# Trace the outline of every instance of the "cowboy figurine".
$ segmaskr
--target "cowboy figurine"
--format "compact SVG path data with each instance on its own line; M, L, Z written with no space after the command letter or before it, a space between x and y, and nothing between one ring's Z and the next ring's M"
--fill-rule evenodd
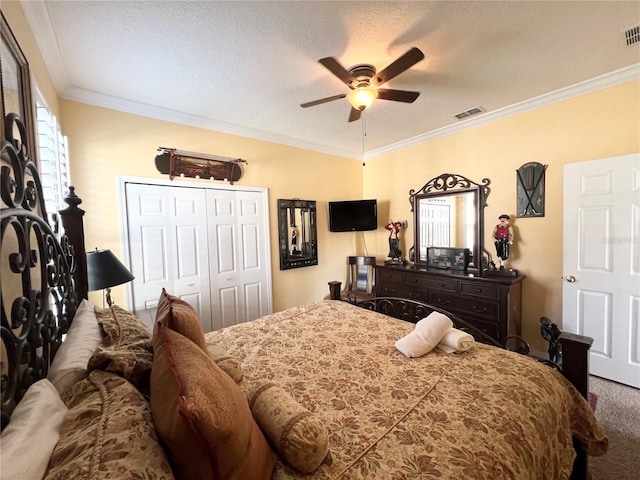
M492 236L496 249L497 255L501 260L501 267L504 260L506 260L509 256L509 246L513 244L513 230L509 223L510 216L506 214L503 214L498 217L500 223L494 227Z

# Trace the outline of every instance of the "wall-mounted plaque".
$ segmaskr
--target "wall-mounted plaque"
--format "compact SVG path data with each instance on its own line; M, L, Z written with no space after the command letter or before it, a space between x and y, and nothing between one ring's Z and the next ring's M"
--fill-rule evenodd
M517 217L544 217L545 213L545 174L547 166L536 162L531 162L523 165L517 169Z

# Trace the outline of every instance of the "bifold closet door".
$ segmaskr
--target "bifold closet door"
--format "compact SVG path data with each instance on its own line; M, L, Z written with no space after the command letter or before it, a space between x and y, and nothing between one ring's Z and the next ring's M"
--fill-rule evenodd
M207 206L211 292L213 312L212 327L216 329L242 322L250 321L270 313L270 284L268 258L268 235L264 212L264 195L258 192L248 191L229 191L209 190L207 194Z
M163 288L191 304L200 316L204 331L211 331L211 302L209 286L208 251L206 213L207 207L205 191L201 189L127 183L126 188L130 256L132 272L135 277L133 281L133 309L138 311L154 308Z

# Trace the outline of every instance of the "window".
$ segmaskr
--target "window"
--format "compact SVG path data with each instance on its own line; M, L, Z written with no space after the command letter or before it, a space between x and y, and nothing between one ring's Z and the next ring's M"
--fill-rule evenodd
M54 218L60 209L66 208L63 198L68 192L69 181L68 144L67 137L62 134L59 124L38 92L36 103L37 133L40 166L39 167L42 184L46 210L51 224L55 224Z

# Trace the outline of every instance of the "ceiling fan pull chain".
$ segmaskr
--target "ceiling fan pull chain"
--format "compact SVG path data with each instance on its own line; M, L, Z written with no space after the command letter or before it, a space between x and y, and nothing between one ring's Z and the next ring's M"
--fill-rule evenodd
M366 166L365 159L365 148L366 126L366 114L363 110L361 119L362 141L362 154L363 164L362 162L363 167Z

